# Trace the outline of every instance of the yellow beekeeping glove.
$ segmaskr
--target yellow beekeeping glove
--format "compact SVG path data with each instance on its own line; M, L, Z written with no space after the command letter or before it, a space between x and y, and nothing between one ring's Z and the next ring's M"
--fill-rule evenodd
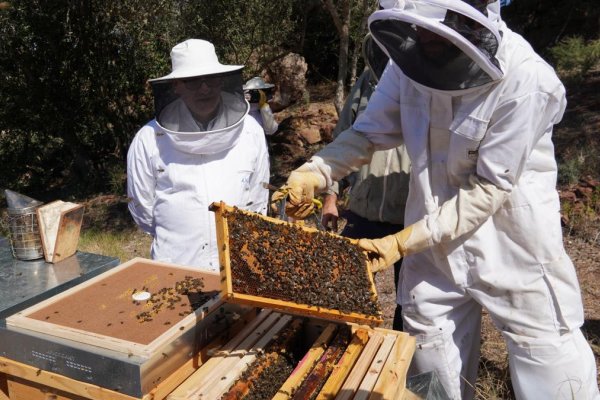
M266 104L267 106L267 98L266 93L262 90L258 90L259 94L259 103L258 101L259 108L263 108Z
M376 239L359 239L358 246L375 256L370 261L370 266L371 272L377 272L389 267L402 258L407 255L419 252L432 245L431 233L427 227L425 220L423 220L411 225L397 233Z
M314 171L305 164L300 167L291 173L285 185L278 189L272 196L271 201L274 206L285 198L286 200L286 214L294 219L301 220L305 219L311 215L320 203L314 199L315 191L322 190L326 187L324 176Z

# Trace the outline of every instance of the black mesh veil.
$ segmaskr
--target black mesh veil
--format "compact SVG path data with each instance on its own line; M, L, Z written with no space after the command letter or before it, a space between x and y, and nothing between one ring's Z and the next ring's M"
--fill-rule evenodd
M244 97L243 88L242 69L222 74L206 75L182 79L151 81L154 97L156 121L165 129L176 132L193 132L222 129L236 124L245 116L248 110L248 104ZM219 115L209 125L204 121L197 120L195 110L202 112L204 107L215 107L216 103L215 113Z
M483 24L490 26L485 16L488 0L470 0L465 3L472 4L478 12L463 4L455 9L445 8L447 3L432 1L408 2L407 9L375 12L370 20L369 27L372 36L384 49L397 66L412 80L429 88L448 91L463 90L486 85L501 76L500 66L495 57L499 46L498 36Z
M365 36L362 45L362 51L365 62L368 66L373 72L378 82L389 60L388 56L385 53L373 39L370 33Z

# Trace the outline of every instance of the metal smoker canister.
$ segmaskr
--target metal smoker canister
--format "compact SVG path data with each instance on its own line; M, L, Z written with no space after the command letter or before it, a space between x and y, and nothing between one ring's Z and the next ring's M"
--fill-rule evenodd
M32 260L44 257L36 210L43 203L21 194L6 189L5 192L8 206L7 210L8 216L10 239L13 256L20 260Z

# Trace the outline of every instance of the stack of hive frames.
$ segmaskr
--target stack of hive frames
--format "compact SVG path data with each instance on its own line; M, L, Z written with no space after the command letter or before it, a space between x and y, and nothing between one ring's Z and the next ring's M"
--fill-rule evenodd
M222 291L227 301L255 306L271 308L287 312L333 320L378 325L383 322L372 274L368 267L366 254L351 240L328 232L324 232L241 210L221 203L214 203L210 208L215 212L222 278Z
M287 351L291 352L299 337L302 320L291 316L265 309L233 338L216 352L189 378L173 392L168 396L168 400L199 399L219 399L226 395L234 396L238 393L248 396L248 390L238 390L249 378L248 371L252 373L260 370L263 374L273 372L269 367L275 365L278 357L284 358ZM245 389L251 389L246 382Z
M406 391L406 377L415 346L415 339L405 333L377 328L369 328L357 326L349 326L351 333L349 339L345 330L348 326L337 324L330 324L323 332L301 362L300 365L288 379L273 398L274 400L327 399L402 399Z
M298 319L265 309L235 337L221 349L175 391L169 395L168 400L201 399L241 399L272 398L277 400L292 399L402 399L405 392L406 375L415 346L414 338L405 333L350 324L329 323L313 319ZM294 361L283 368L274 368L278 357ZM294 369L285 379L281 379L281 371ZM266 375L266 384L260 384ZM304 352L303 357L298 357L299 352Z

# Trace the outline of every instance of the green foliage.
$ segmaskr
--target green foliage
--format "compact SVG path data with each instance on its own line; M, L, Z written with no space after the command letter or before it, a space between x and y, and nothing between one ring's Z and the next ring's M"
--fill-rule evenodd
M107 169L108 189L110 193L119 194L126 193L126 181L127 181L125 163L110 164Z
M560 42L563 38L573 36L581 36L586 40L594 40L600 38L600 8L597 0L565 0L561 1L547 0L515 0L508 6L501 9L503 18L511 29L523 35L541 55L546 56L548 49Z
M0 154L6 162L1 166L0 185L16 189L51 190L70 183L70 188L84 191L101 190L106 187L105 171L108 165L124 158L129 141L141 123L151 117L153 108L149 88L144 85L148 76L157 75L168 62L168 50L172 42L168 27L163 21L174 12L168 2L153 0L141 3L132 1L106 2L77 2L59 0L51 2L39 1L17 2L0 13L0 69L4 72L0 84L0 94L3 105L0 109Z
M587 41L587 43L582 37L577 36L565 38L549 50L555 63L556 68L563 79L573 79L577 81L581 81L593 66L600 61L600 39Z
M178 42L191 37L206 38L214 43L224 62L247 64L248 77L255 74L271 60L281 55L293 40L292 31L296 28L293 11L301 2L268 2L229 0L193 2L170 0L99 2L47 1L34 0L7 4L0 11L0 69L3 73L0 85L0 156L4 162L0 166L0 186L45 198L123 189L116 180L115 165L123 165L129 144L136 131L153 116L153 97L146 79L170 72L169 50Z
M122 263L136 257L150 258L150 252L151 236L144 234L139 231L119 231L109 230L99 231L91 229L87 230L82 230L78 246L79 251L119 258Z
M577 156L566 159L558 164L558 183L561 185L569 185L574 184L578 182L579 178L585 174L586 164L586 157L582 152Z
M294 9L302 6L301 1L221 0L191 1L182 3L181 14L181 39L193 38L201 38L213 42L222 62L245 65L245 73L248 78L257 75L267 64L293 50L294 37L297 32Z

